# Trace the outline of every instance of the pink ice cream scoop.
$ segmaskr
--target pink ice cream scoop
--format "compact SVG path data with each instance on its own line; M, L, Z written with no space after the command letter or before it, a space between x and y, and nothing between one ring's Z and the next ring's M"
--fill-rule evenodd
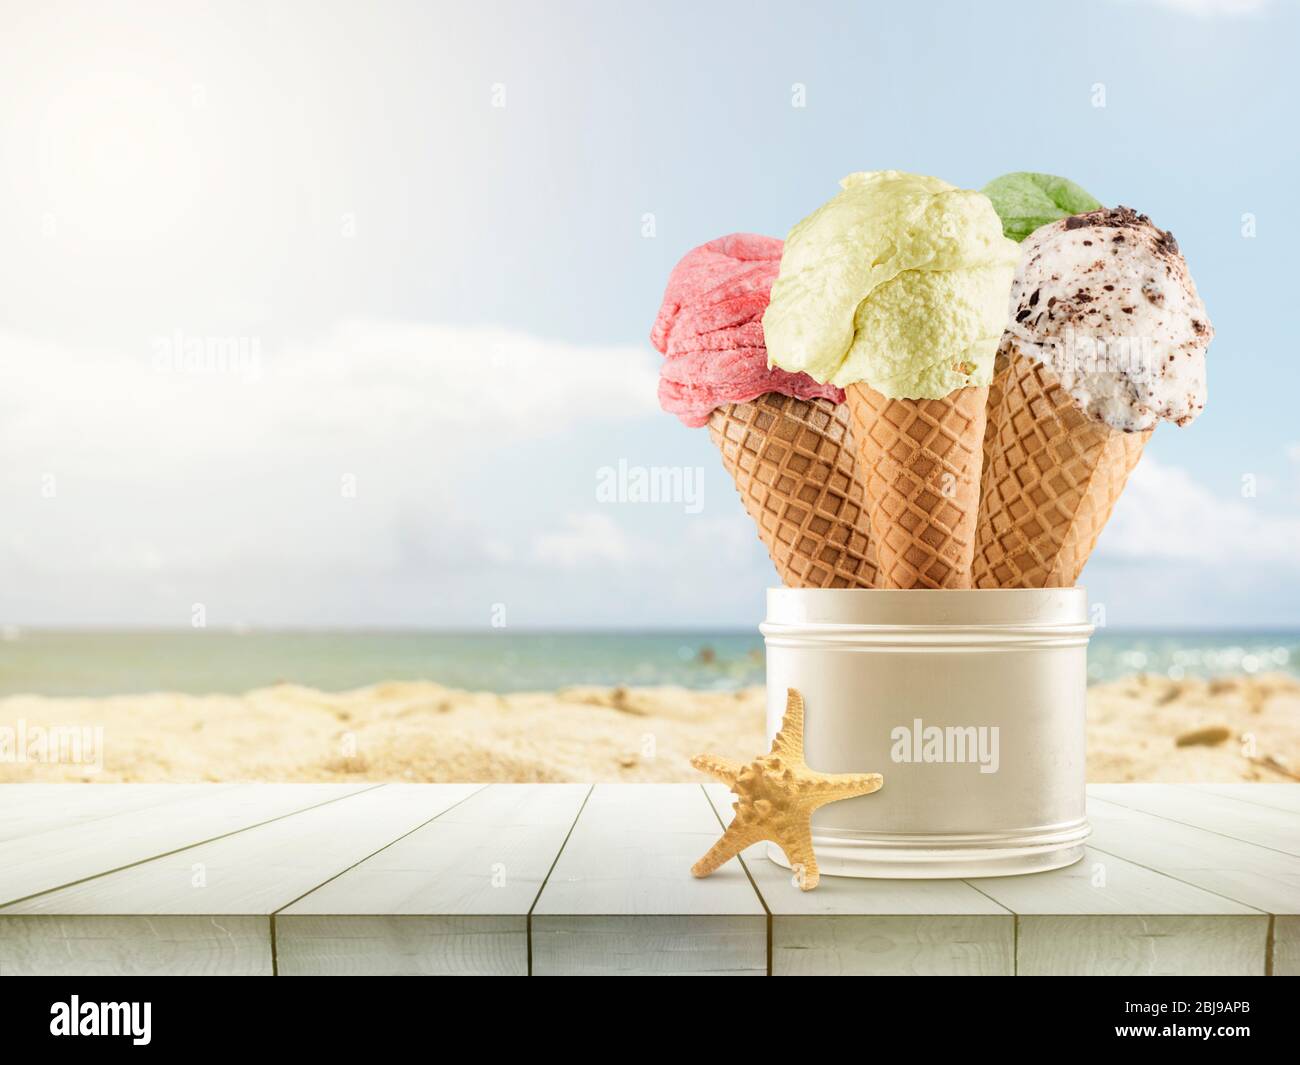
M838 404L846 397L841 389L814 381L809 375L768 367L761 320L779 270L783 244L780 239L750 234L733 234L706 243L686 254L672 271L651 336L652 343L666 357L662 365L658 393L661 407L691 427L704 426L715 409L727 403L746 402L764 394L777 393L801 399L826 398Z

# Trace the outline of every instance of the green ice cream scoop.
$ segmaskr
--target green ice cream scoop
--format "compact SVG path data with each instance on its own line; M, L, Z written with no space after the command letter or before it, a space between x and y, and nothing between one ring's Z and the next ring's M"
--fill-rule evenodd
M977 191L962 190L936 178L893 171L854 173L843 179L841 192L790 231L763 325L770 364L840 386L863 382L889 398L939 399L962 387L988 385L1006 318L1010 286L1020 248L1003 235L1002 223L988 198Z
M1095 211L1103 205L1081 187L1068 179L1054 175L1030 172L1013 172L1001 176L988 183L982 191L988 196L1002 221L1006 237L1020 242L1036 229L1065 217Z

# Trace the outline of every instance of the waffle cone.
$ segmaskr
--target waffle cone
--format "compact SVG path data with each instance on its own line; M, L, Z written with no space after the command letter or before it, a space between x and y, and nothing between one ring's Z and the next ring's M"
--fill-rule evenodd
M795 588L871 588L877 579L875 558L862 520L863 489L856 476L848 413L827 399L802 400L771 393L747 403L726 404L712 412L708 429L785 587Z
M993 430L1003 398L1004 386L1006 379L1005 371L1007 360L1004 347L1000 347L995 357L994 372L988 391L986 403L986 428L983 439L982 475L988 471L992 461L992 454L996 445L996 435ZM983 496L981 479L981 502Z
M990 407L974 573L976 588L1022 588L1073 587L1151 433L1118 431L1085 415L1047 367L1017 350L1014 340L1006 338L1000 351L994 386L998 402Z
M988 387L962 388L938 400L889 399L868 385L852 383L846 391L867 500L869 532L877 553L882 588L969 588L971 583Z

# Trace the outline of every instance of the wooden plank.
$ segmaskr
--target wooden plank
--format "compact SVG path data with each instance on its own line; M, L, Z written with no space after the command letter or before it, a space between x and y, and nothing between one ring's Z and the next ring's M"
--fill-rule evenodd
M347 976L420 975L528 975L527 916L502 916L318 915L274 918L278 975L343 975Z
M223 836L312 807L361 792L376 785L272 784L268 785L212 786L175 802L125 811L107 819L70 824L43 834L15 838L0 844L0 903L8 903Z
M1195 976L1264 976L1268 917L1192 916L1088 916L1040 915L1019 917L1018 975Z
M743 868L734 862L706 879L694 879L689 870L721 833L708 797L699 785L599 784L595 786L532 912L533 973L538 975L691 974L765 975L767 968L767 916Z
M528 915L590 789L589 785L499 784L490 786L277 913L275 925L278 966L281 975L526 975L528 971Z
M1300 976L1300 916L1276 916L1274 920L1272 974L1276 976Z
M759 846L702 882L688 872L731 814L721 785L492 786L342 785L134 786L130 785L8 785L0 791L0 883L2 899L36 882L41 893L0 910L0 974L265 973L272 970L273 934L280 972L365 973L526 972L529 905L535 973L763 973L770 912L773 973L940 973L1259 974L1264 972L1272 912L1271 973L1300 976L1300 857L1288 846L1300 829L1289 785L1198 786L1093 786L1094 845L1080 865L1031 876L959 881L889 881L825 877L815 893L799 892Z
M278 920L301 914L495 915L508 914L527 915L591 787L584 784L491 784L420 828L293 903L278 914Z
M251 828L5 907L2 914L125 915L270 915L481 789L482 785L384 785Z
M1258 910L1090 847L1082 861L1068 867L1029 875L973 879L968 882L1016 914L1102 915L1259 915Z
M1294 813L1232 798L1199 789L1157 784L1126 784L1122 785L1092 785L1089 794L1110 802L1261 846L1300 856L1300 820Z
M230 956L230 926L247 940L233 960L243 966L250 955L272 956L272 913L377 851L478 789L478 785L389 785L372 788L206 843L28 899L0 910L0 954L21 957L25 972L36 974L111 971L115 962L149 973L148 964L158 963L160 972L201 967ZM59 916L57 936L28 931L32 915ZM108 941L98 935L106 916L130 917Z
M771 975L1011 975L1014 969L1014 915L961 880L871 879L823 876L814 892L802 892L792 881L790 871L767 859L765 843L750 848L741 856L771 916ZM729 823L733 798L723 784L704 786L722 824Z
M1179 786L1223 796L1300 814L1300 783L1231 783L1227 784L1192 784Z
M103 785L73 783L69 784L0 784L0 842L24 836L37 835L74 824L85 824L135 810L175 802L203 793L212 794L233 788L234 784L113 784Z
M1257 909L1274 914L1300 914L1300 858L1142 812L1091 796L1087 810L1093 830L1092 846L1099 851L1111 854Z
M764 976L766 972L765 916L709 915L705 916L659 915L607 915L589 914L533 916L533 975L653 976L657 975L724 976Z
M273 968L269 919L261 917L193 916L157 917L123 916L77 917L53 916L0 916L0 976L272 975Z
M1257 910L1112 855L1088 848L1082 861L1070 867L1026 876L976 879L969 882L1018 915L1017 974L1025 975L1262 975L1264 971L1269 917Z
M900 976L954 975L1011 976L1014 969L1014 917L872 915L868 916L773 916L772 976L813 976L846 975Z

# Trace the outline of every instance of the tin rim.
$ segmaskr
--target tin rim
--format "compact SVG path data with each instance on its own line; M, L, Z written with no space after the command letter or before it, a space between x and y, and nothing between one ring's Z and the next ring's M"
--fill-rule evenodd
M824 875L869 878L965 878L1014 875L1066 867L1082 859L1091 828L1086 818L1062 824L1016 831L960 835L835 833L814 832L812 840L819 868ZM767 845L767 857L780 866L791 868L783 853L773 844Z
M759 628L769 645L868 651L882 649L902 653L948 649L989 651L1078 646L1086 644L1095 627L1087 619L1087 596L1084 588L956 590L793 589L768 588L766 619Z

